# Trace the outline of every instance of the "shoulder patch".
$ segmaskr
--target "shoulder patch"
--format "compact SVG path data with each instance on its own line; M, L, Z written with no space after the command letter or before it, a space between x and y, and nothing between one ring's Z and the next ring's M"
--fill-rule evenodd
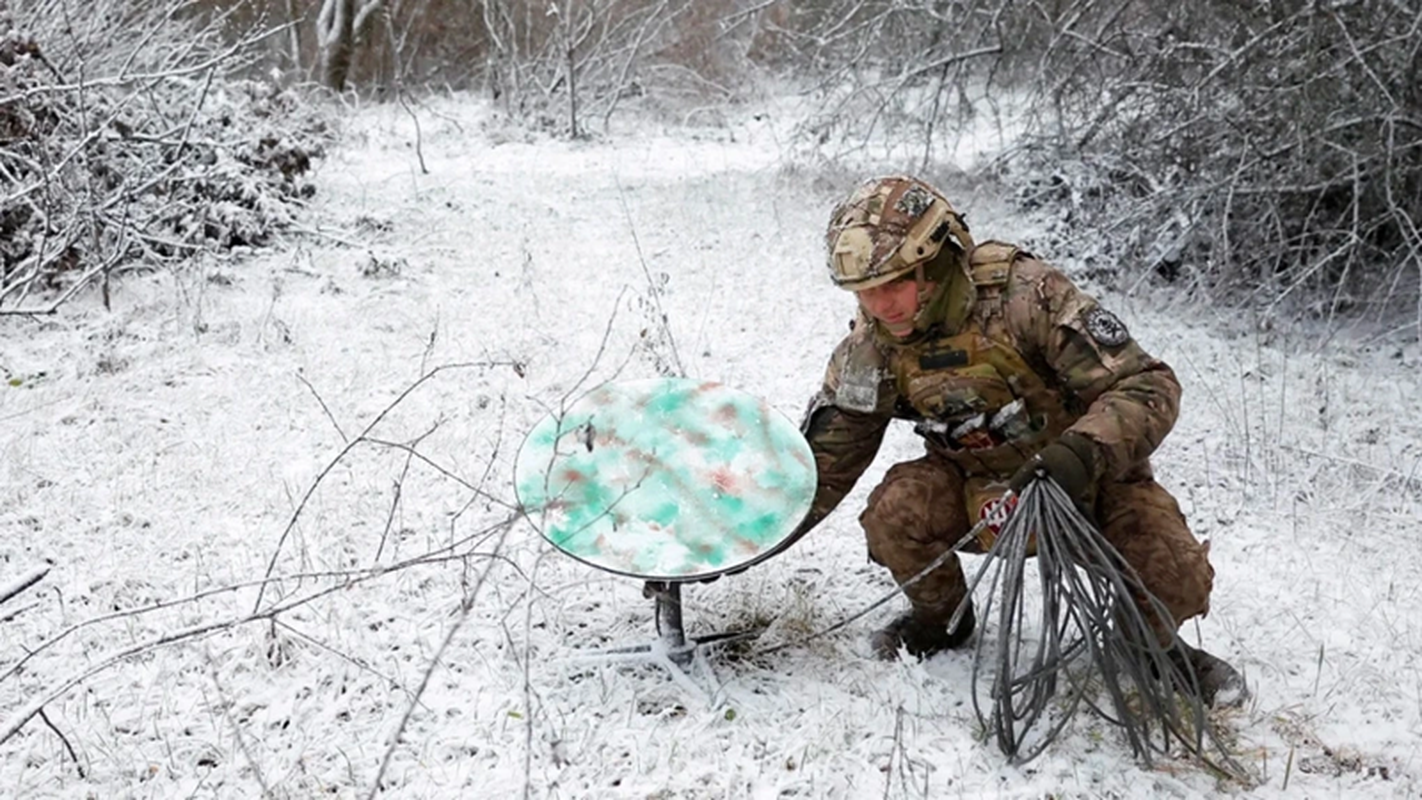
M1095 306L1084 312L1083 317L1083 326L1088 334L1100 345L1110 348L1120 347L1130 341L1131 336L1127 328L1121 320L1111 312L1099 306Z
M880 384L885 379L885 357L874 341L871 326L859 325L842 343L843 351L837 351L835 362L831 367L832 377L827 383L833 394L832 403L842 409L864 413L871 413L878 409Z

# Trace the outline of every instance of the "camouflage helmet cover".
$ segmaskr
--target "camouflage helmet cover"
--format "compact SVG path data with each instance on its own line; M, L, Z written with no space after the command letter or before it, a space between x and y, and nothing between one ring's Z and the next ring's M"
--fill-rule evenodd
M973 244L965 224L943 195L927 184L912 177L897 175L867 180L833 210L826 234L828 268L835 285L851 291L859 291L886 283L933 259L946 243L961 253L968 253Z

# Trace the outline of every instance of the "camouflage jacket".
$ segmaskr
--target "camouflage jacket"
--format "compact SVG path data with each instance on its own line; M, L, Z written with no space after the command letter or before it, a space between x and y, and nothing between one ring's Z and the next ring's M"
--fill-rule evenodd
M1064 274L1019 249L995 241L974 248L967 264L966 299L957 325L944 323L906 342L885 334L862 312L831 358L822 387L806 415L803 427L816 459L819 485L810 515L801 529L807 531L839 503L875 458L889 424L894 418L912 421L930 451L960 466L967 477L1006 479L1040 449L1070 429L1095 443L1097 475L1122 480L1150 476L1149 456L1172 428L1178 413L1180 387L1170 367L1143 351L1117 318L1076 287Z

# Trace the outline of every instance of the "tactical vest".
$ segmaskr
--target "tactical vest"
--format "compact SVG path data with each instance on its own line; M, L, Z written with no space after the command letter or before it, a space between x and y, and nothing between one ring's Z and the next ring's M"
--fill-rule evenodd
M918 420L916 431L926 439L930 450L959 465L968 477L1005 478L1013 474L1027 459L1071 424L1076 415L1070 414L1060 392L1026 362L1016 346L1004 320L1004 291L1016 258L1028 256L1015 247L998 242L985 242L972 250L968 267L978 296L971 316L958 334L934 337L907 347L895 348L888 354L890 373L895 377L901 405L898 415Z

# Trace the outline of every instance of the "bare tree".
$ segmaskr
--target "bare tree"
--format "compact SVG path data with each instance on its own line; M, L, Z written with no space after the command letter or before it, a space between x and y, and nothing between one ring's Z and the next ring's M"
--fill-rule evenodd
M318 45L321 83L334 91L341 91L345 88L359 45L370 40L369 34L377 15L382 9L385 0L324 0L316 22L316 38Z
M301 27L299 23L302 17L297 5L297 0L285 0L285 9L288 28L288 54L291 64L291 69L299 75L303 63L302 54L302 44L300 32Z
M533 0L480 0L481 20L487 38L486 81L494 97L513 115L552 122L559 115L566 121L558 126L574 137L586 133L589 119L600 120L605 127L622 100L647 93L654 85L668 86L670 75L697 74L691 59L714 50L718 34L717 16L692 0L560 0L537 14ZM715 7L732 11L736 4L729 1ZM701 79L699 89L711 84Z

